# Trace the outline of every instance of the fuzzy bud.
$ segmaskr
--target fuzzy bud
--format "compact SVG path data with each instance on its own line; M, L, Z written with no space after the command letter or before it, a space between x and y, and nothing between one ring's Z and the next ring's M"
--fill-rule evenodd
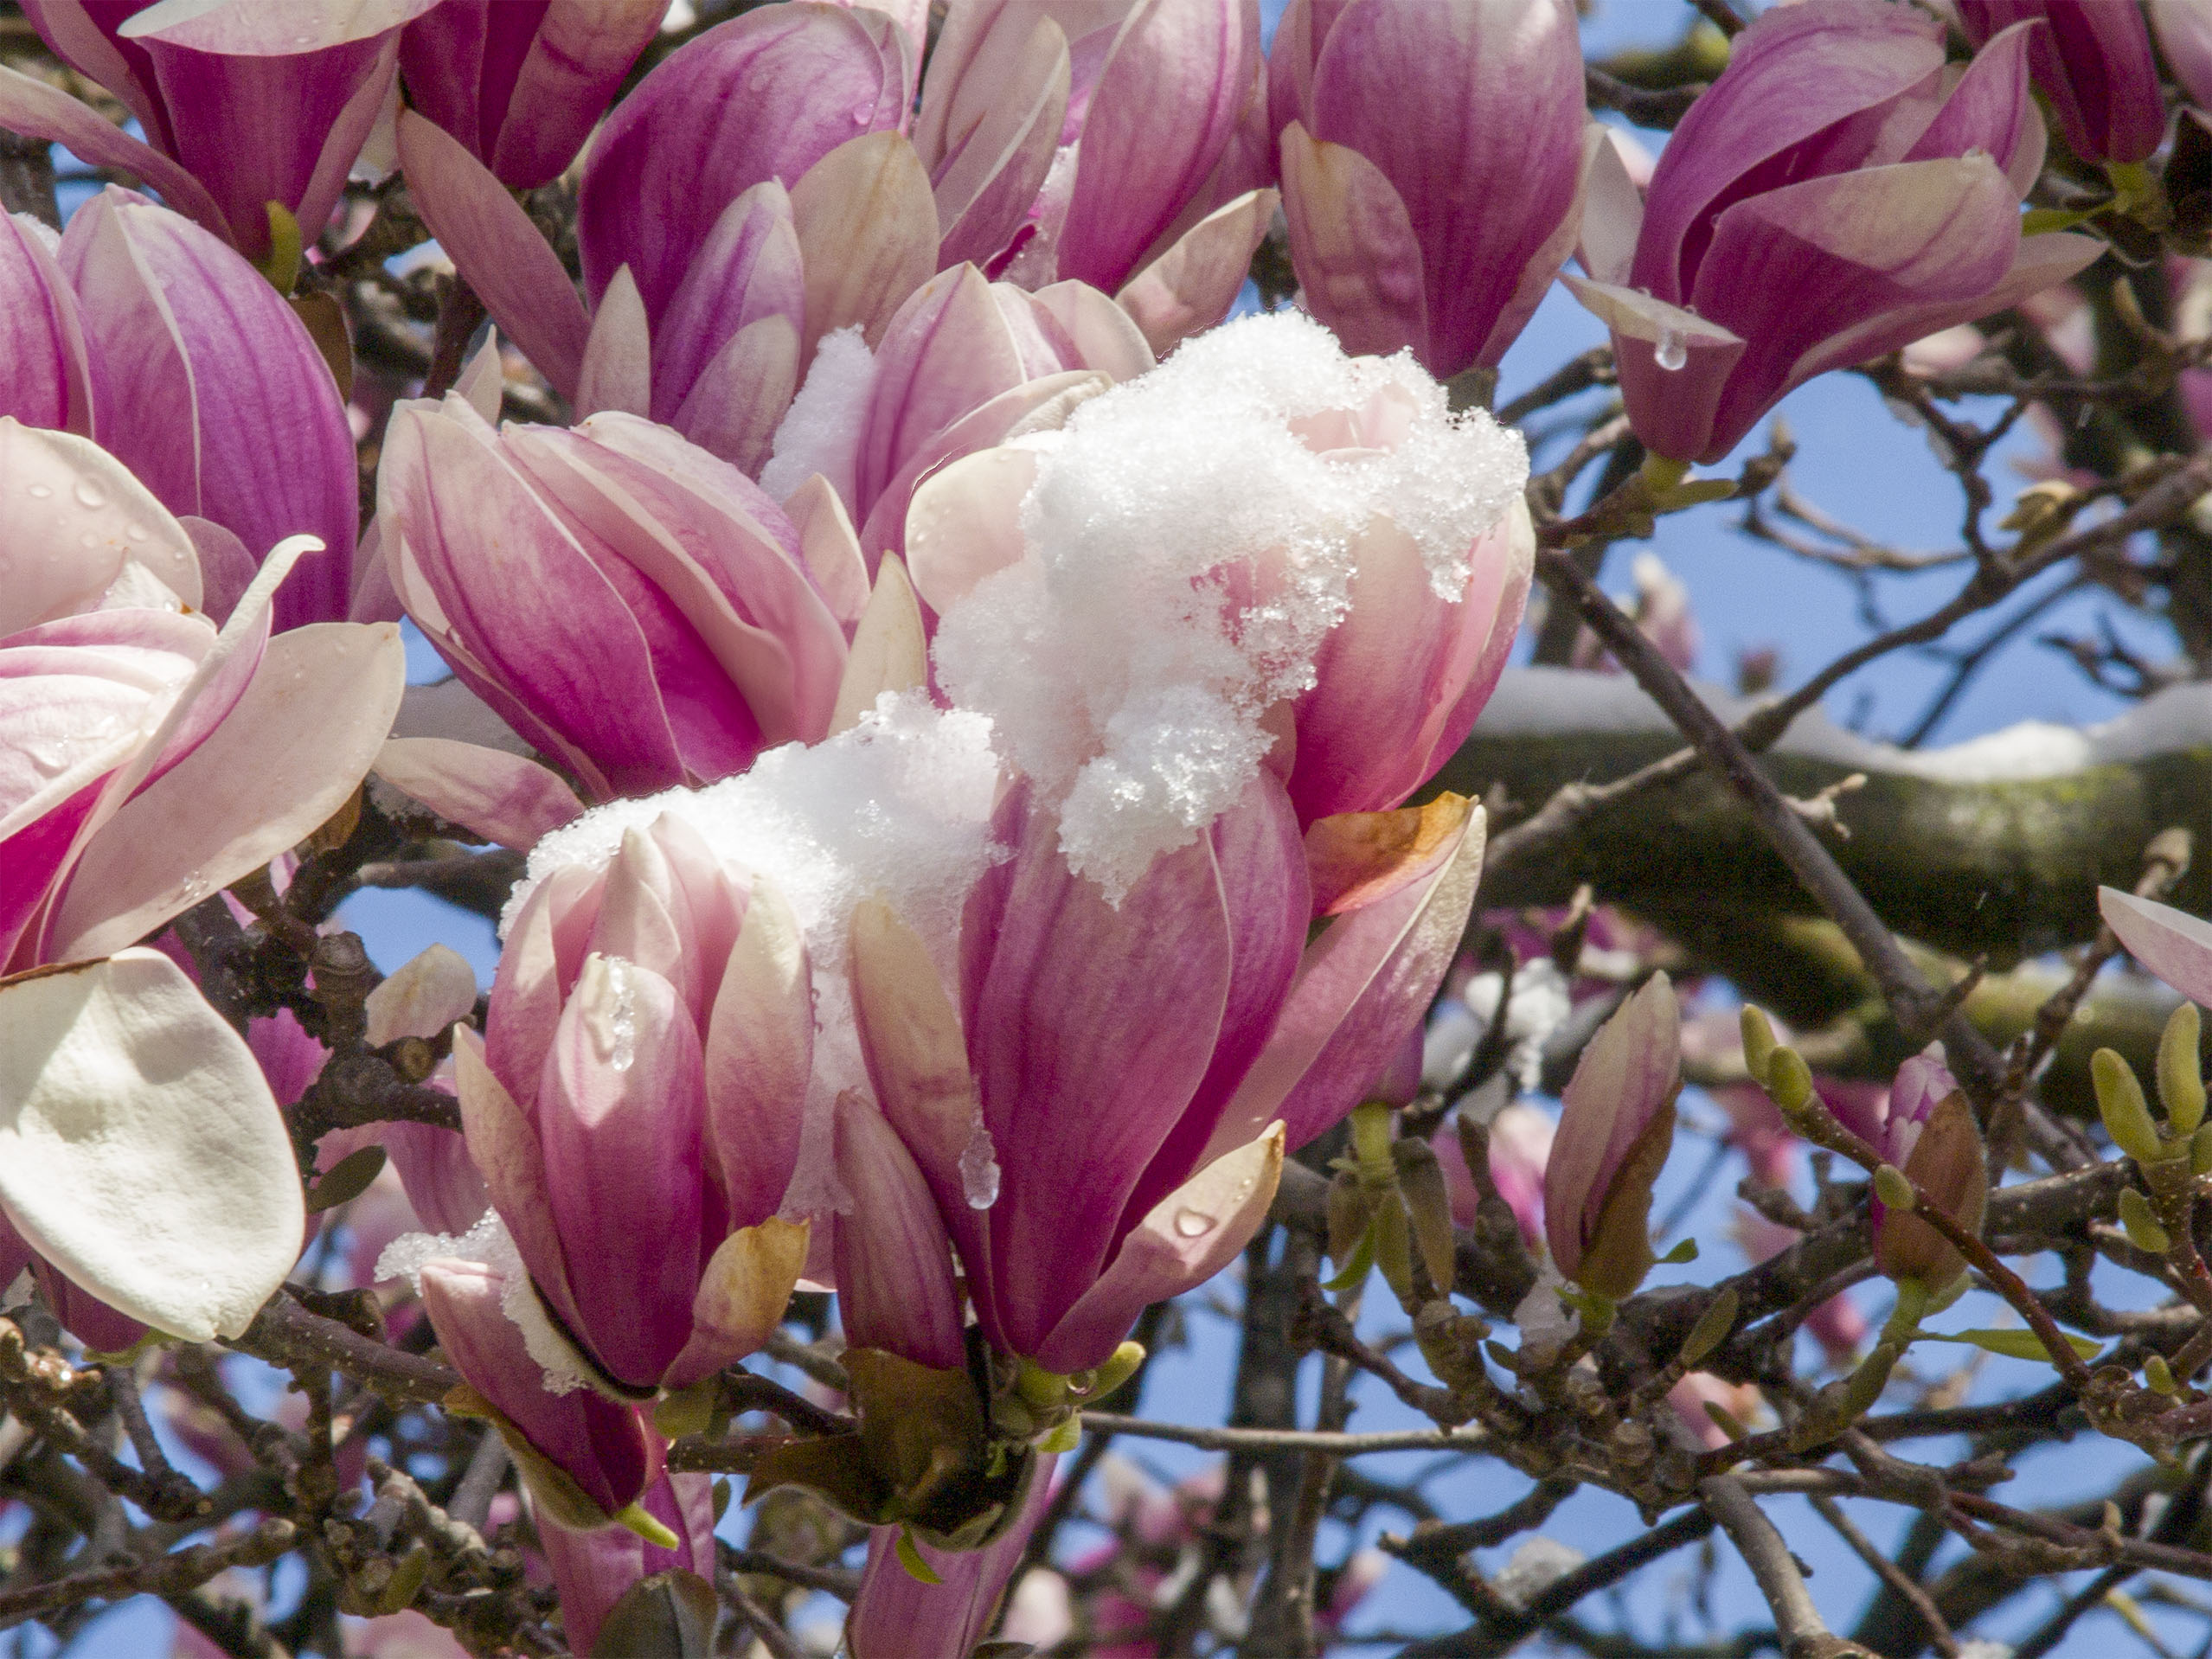
M2196 1004L2185 1001L2175 1009L2163 1033L2158 1057L2158 1078L2160 1098L2173 1131L2178 1137L2193 1136L2203 1122L2207 1098L2200 1062L2201 1021Z
M2092 1058L2092 1074L2100 1116L2113 1143L2139 1163L2150 1163L2165 1156L2165 1148L2152 1119L2138 1081L2124 1059L2111 1048L2099 1048Z

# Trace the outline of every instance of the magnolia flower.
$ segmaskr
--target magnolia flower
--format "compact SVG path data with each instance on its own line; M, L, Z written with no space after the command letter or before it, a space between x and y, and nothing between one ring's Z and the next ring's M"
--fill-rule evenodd
M2103 0L1956 0L1958 16L1971 43L1979 48L2011 24L2031 22L2027 51L2036 87L2047 98L2069 148L2081 158L2095 163L2143 163L2157 151L2165 131L2165 110L2148 29L2138 5L2105 3Z
M1061 1374L1100 1365L1144 1306L1203 1280L1231 1259L1264 1218L1284 1154L1343 1117L1419 1022L1471 904L1480 837L1468 807L1449 797L1419 834L1385 838L1421 850L1371 866L1360 898L1302 951L1314 888L1281 786L1265 778L1199 841L1159 858L1116 906L1067 866L1051 814L1016 794L998 820L1010 857L978 883L964 920L959 1012L914 936L886 909L863 907L855 920L854 990L863 1046L882 1108L926 1177L964 1263L982 1328L999 1348ZM988 1182L974 1182L977 1144L991 1157Z
M1057 811L1071 864L1108 892L1234 804L1263 762L1285 770L1300 821L1396 806L1464 736L1501 671L1525 598L1534 540L1518 503L1526 451L1484 414L1450 415L1443 389L1407 360L1354 359L1311 320L1288 312L1246 318L1190 342L1157 369L1082 402L1062 426L959 460L924 483L908 512L905 545L918 594L941 618L933 650L938 684L956 701L991 716L1003 751Z
M461 678L541 752L557 757L599 797L717 778L744 769L766 746L826 733L846 653L845 634L809 568L798 531L743 474L667 430L627 414L599 415L574 431L513 424L497 431L458 394L441 403L402 402L389 420L380 473L379 529L394 590Z
M319 538L324 550L310 556L277 595L275 620L281 630L347 614L359 491L350 428L331 372L293 310L246 260L195 223L112 186L79 209L58 242L34 221L10 218L0 230L0 298L9 319L10 381L0 407L26 423L93 435L184 522L196 547L203 586L193 602L219 621L227 616L261 561L281 538L304 532Z
M445 0L405 26L398 59L411 106L457 138L510 189L532 189L555 178L573 160L639 53L652 38L667 8L664 0L542 0L538 4L516 4L509 0Z
M1562 1108L1544 1175L1544 1214L1553 1260L1560 1273L1595 1295L1618 1300L1634 1292L1653 1264L1648 1227L1652 1187L1672 1147L1676 1098L1681 1087L1679 1009L1670 982L1657 972L1603 1025L1587 1047L1562 1096Z
M1284 203L1303 303L1356 351L1385 354L1407 346L1432 374L1446 379L1475 365L1495 366L1527 322L1574 244L1586 122L1580 47L1573 7L1564 0L1358 0L1332 5L1295 0L1279 25L1270 63L1269 120L1281 146Z
M2041 170L2044 134L2028 89L2029 29L2019 25L1992 38L1960 77L1946 68L1942 26L1920 12L1875 0L1806 0L1764 12L1734 41L1728 67L1676 128L1641 202L1610 145L1599 149L1584 218L1580 254L1589 278L1566 278L1580 298L1611 326L1628 412L1638 436L1655 454L1677 461L1719 461L1783 394L1817 374L1863 361L2006 306L2080 270L2104 251L2100 240L2061 234L2021 237L2017 204Z
M270 636L272 592L311 541L305 537L276 549L221 631L188 609L201 599L202 570L185 528L113 458L74 435L24 428L0 417L0 473L11 504L8 535L0 538L0 961L17 969L99 956L137 940L203 897L290 849L337 810L360 781L394 715L403 685L404 657L396 627L324 623Z
M1876 1122L1839 1111L1838 1118L1872 1143L1886 1163L1900 1169L1966 1233L1978 1233L1988 1191L1983 1142L1971 1107L1946 1065L1940 1044L1902 1062ZM1938 1293L1959 1278L1965 1265L1959 1251L1916 1214L1892 1212L1877 1196L1872 1200L1875 1263L1882 1273L1896 1281L1915 1280Z
M1114 292L1164 254L1190 264L1241 264L1266 228L1273 195L1252 193L1267 180L1268 166L1241 130L1263 107L1259 8L1254 0L1111 0L1086 13L1060 12L1093 25L1065 42L1073 68L1065 124L1027 224L1016 238L1008 273L1028 286L1072 278ZM1036 30L1024 7L1000 0L968 4L944 74L971 82L1009 31Z
M1544 1248L1543 1184L1555 1131L1552 1118L1533 1107L1515 1101L1502 1108L1487 1124L1487 1168L1491 1185L1511 1212L1526 1246L1532 1252ZM1480 1195L1467 1168L1456 1131L1448 1124L1437 1131L1431 1143L1445 1176L1454 1225L1462 1228L1476 1226Z
M272 5L260 0L164 0L155 5L110 0L29 0L23 10L54 54L116 95L139 121L147 142L130 138L86 106L10 70L0 74L0 125L64 144L86 160L119 167L144 180L172 206L260 262L276 247L272 209L281 210L310 242L319 234L343 191L349 168L392 93L402 28L439 0L366 0L349 6ZM289 267L271 272L288 289L293 274Z
M805 1229L775 1219L798 1154L798 1106L811 1066L813 1029L805 960L787 906L771 886L725 865L681 821L664 816L646 830L630 829L604 872L568 869L536 887L510 920L482 1041L456 1028L457 1082L468 1144L539 1295L579 1349L575 1375L618 1395L683 1387L753 1351L777 1323L805 1259Z

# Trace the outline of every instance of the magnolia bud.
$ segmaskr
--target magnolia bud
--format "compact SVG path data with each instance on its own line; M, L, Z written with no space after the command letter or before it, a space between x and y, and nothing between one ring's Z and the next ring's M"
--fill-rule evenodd
M2152 1121L2139 1083L2122 1057L2110 1048L2099 1048L2092 1057L2093 1080L2102 1121L2113 1143L2139 1163L2153 1163L2165 1155L2163 1142Z
M1895 1166L1885 1163L1876 1168L1872 1178L1875 1193L1890 1210L1910 1213L1917 1205L1917 1195L1909 1179Z
M2193 1136L2202 1123L2206 1103L2206 1092L2200 1064L2201 1022L2196 1004L2185 1001L2174 1009L2163 1033L2157 1061L2159 1094L2172 1131L2178 1137Z
M1732 1331L1740 1311L1741 1303L1739 1294L1733 1287L1722 1286L1685 1337L1675 1361L1685 1368L1695 1367L1717 1348Z
M1969 1234L1979 1233L1987 1193L1984 1151L1978 1124L1963 1093L1946 1094L1930 1111L1898 1178L1917 1210L1922 1197ZM1896 1207L1876 1214L1873 1251L1877 1269L1896 1282L1917 1281L1933 1291L1946 1288L1961 1277L1965 1264L1958 1250L1920 1215ZM1887 1206L1884 1175L1892 1167L1884 1165L1875 1175L1876 1196Z
M1813 1081L1808 1064L1794 1049L1778 1047L1768 1063L1766 1085L1769 1093L1786 1119L1795 1119L1803 1115L1815 1098Z
M2170 1233L2156 1217L2147 1199L2137 1188L2123 1188L2117 1203L2119 1220L2131 1241L2138 1248L2156 1255L2164 1255L2172 1245Z
M1400 1193L1408 1214L1419 1253L1436 1292L1449 1297L1456 1277L1456 1251L1449 1193L1440 1163L1427 1142L1417 1139L1401 1139L1394 1146Z
M1764 1012L1754 1005L1746 1004L1740 1012L1740 1024L1746 1068L1751 1078L1763 1085L1766 1082L1769 1067L1777 1047L1777 1041L1771 1024Z
M2200 1175L2212 1174L2212 1123L2200 1127L2190 1143L2192 1174Z
M2178 1393L2178 1385L2168 1362L2163 1355L2154 1352L2145 1358L2142 1368L2146 1381L2152 1391L2164 1396L2170 1396Z

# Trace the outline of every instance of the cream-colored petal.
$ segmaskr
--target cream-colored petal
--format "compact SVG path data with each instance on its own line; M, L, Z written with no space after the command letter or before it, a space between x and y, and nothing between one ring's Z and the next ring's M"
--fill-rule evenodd
M0 984L0 1205L25 1239L70 1279L129 1316L173 1335L199 1341L241 1333L297 1259L305 1220L299 1177L278 1106L250 1050L174 963L158 951L134 947L104 960L37 971Z

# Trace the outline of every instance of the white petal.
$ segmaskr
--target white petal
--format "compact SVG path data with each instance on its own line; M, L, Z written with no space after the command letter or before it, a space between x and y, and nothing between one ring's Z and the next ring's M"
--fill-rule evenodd
M157 951L134 947L102 961L42 970L0 984L0 1202L22 1237L72 1280L129 1316L176 1336L202 1341L240 1334L290 1270L301 1247L305 1221L300 1182L280 1113L252 1053L175 964Z

